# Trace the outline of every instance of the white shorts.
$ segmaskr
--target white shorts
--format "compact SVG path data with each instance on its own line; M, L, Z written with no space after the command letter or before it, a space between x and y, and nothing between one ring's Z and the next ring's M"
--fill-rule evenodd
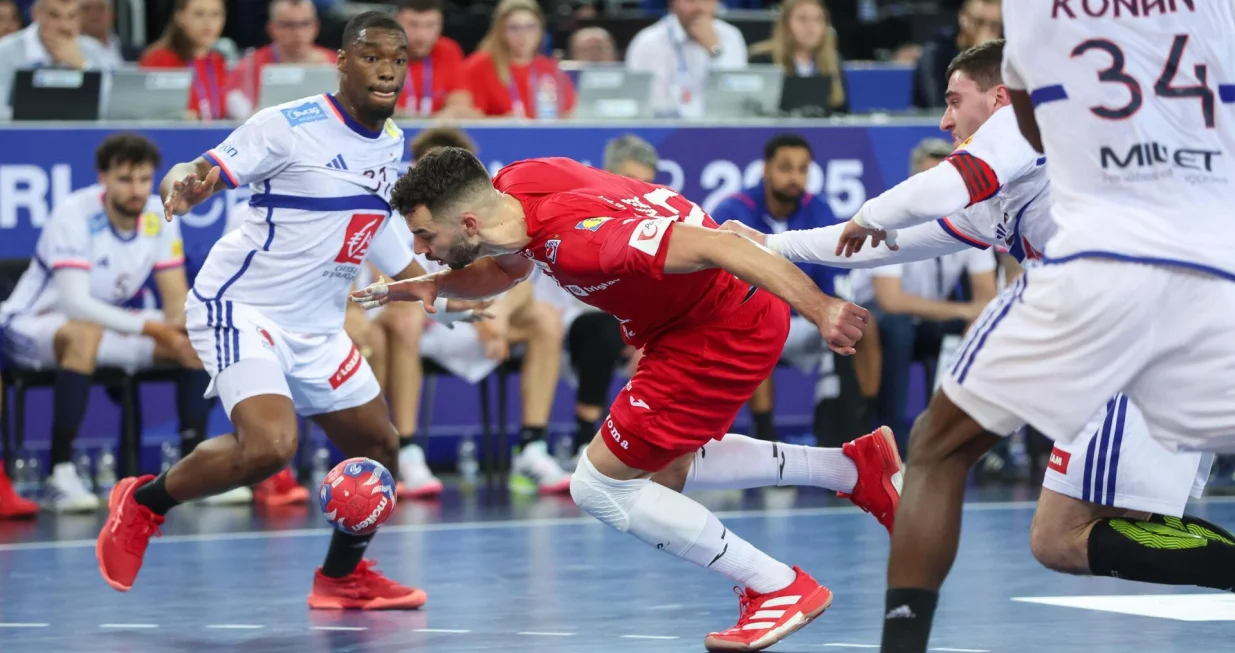
M54 343L55 335L70 318L60 313L51 312L35 315L17 315L3 328L3 344L5 356L21 367L38 370L56 368L58 364ZM138 334L126 334L104 329L95 362L98 367L118 368L132 373L153 367L155 344L154 339ZM163 320L163 314L154 308L135 312L146 320Z
M466 380L470 383L477 383L491 374L502 363L487 357L483 346L473 324L469 323L454 323L453 328L428 320L420 342L422 355L434 361L446 369L453 375Z
M807 319L799 315L793 315L790 319L790 329L780 360L807 374L818 372L819 378L816 385L815 402L840 396L840 381L835 371L835 361L833 352L827 348L817 327Z
M365 404L379 395L380 388L368 363L342 329L333 334L292 334L267 319L257 308L225 300L201 300L192 292L186 303L186 315L189 337L211 379L206 397L218 396L229 416L234 406L244 399L261 394L281 394L292 399L298 414L307 416L340 411ZM274 365L254 365L249 362L263 361ZM277 368L283 375L269 373ZM244 373L224 373L242 369Z
M1150 435L1169 451L1190 450L1235 451L1235 288L1235 282L1181 268L1084 258L1031 268L988 307L966 337L958 359L943 382L942 392L987 430L1006 435L1028 422L1052 439L1066 443L1085 433L1084 427L1112 396L1123 391L1142 410Z
M1056 443L1044 479L1043 487L1067 496L1101 505L1178 517L1182 515L1189 497L1201 498L1213 460L1212 455L1195 452L1171 453L1151 437L1140 410L1123 395L1116 395L1084 428L1083 435L1068 443Z

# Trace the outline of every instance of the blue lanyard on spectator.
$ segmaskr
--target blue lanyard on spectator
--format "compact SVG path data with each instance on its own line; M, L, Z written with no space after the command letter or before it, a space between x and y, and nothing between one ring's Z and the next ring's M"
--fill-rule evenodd
M419 96L418 106L415 109L419 115L428 116L432 115L433 111L433 93L432 89L433 73L433 65L431 56L423 58L423 68L421 92ZM405 86L409 90L413 88L410 70L410 65L406 73Z
M215 76L215 72L208 57L194 62L194 84L198 92L199 100L199 113L202 118L218 119L222 117L222 107L221 90ZM196 74L200 72L204 75Z
M516 83L513 74L510 74L509 85L509 91L512 102L512 112L515 117L524 116L522 117L533 118L528 112L526 107L533 106L529 103L525 103L520 94ZM538 85L538 75L529 67L529 87L530 101L536 96Z

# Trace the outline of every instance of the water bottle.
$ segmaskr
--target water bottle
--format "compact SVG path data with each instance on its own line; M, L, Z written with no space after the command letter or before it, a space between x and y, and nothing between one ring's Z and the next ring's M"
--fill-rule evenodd
M313 492L317 492L331 469L330 463L331 457L329 450L324 446L318 448L314 454L312 470L312 484Z
M115 485L117 481L116 469L117 465L117 460L113 449L109 444L101 449L96 461L96 467L95 484L97 492L101 495L108 496Z
M26 463L27 485L30 499L36 497L40 494L43 479L43 475L40 468L40 462L37 456L30 454L26 459Z
M79 449L75 457L75 466L78 477L82 480L88 490L94 490L94 484L92 470L92 461L88 452L83 449Z
M464 436L460 442L457 461L457 468L464 485L475 485L478 479L479 473L479 466L477 456L477 447L474 439L470 436Z
M558 85L555 75L540 75L537 87L534 91L536 100L536 115L538 119L554 119L558 117Z
M20 496L28 498L31 493L29 472L27 467L29 456L23 451L17 451L13 461L13 475L12 480L16 493Z
M560 433L553 439L554 449L554 455L559 465L563 470L572 471L573 469L572 463L574 460L574 437L568 433Z
M165 473L175 465L179 458L179 453L176 447L169 441L164 441L161 446L161 456L160 473Z

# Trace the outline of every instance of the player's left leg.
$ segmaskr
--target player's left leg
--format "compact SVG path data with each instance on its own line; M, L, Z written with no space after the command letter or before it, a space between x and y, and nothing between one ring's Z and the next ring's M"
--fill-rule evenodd
M299 354L291 385L293 397L301 413L312 418L346 457L369 457L383 465L397 478L399 467L398 435L390 421L388 408L369 365L344 333L322 338L325 342L311 342ZM335 530L324 563L317 571L308 601L312 609L416 609L425 603L425 592L389 580L373 569L373 563L364 560L364 554L374 534L359 536Z
M533 491L537 486L542 494L561 494L569 491L570 477L549 451L547 439L547 427L560 373L565 331L561 311L546 302L530 301L517 309L511 314L508 341L512 344L521 344L525 346L520 383L523 422L520 432L519 449L512 463L511 488L520 491Z

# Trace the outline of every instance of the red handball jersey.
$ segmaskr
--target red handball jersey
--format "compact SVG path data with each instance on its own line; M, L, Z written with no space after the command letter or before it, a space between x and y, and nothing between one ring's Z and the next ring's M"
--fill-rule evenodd
M717 225L701 208L670 189L604 172L561 157L519 161L504 168L494 179L495 188L518 199L523 205L531 243L521 252L562 287L588 304L619 318L626 342L640 348L663 332L699 326L720 320L750 297L751 287L724 270L713 269L687 274L664 274L664 266L670 239L678 222L715 229Z

